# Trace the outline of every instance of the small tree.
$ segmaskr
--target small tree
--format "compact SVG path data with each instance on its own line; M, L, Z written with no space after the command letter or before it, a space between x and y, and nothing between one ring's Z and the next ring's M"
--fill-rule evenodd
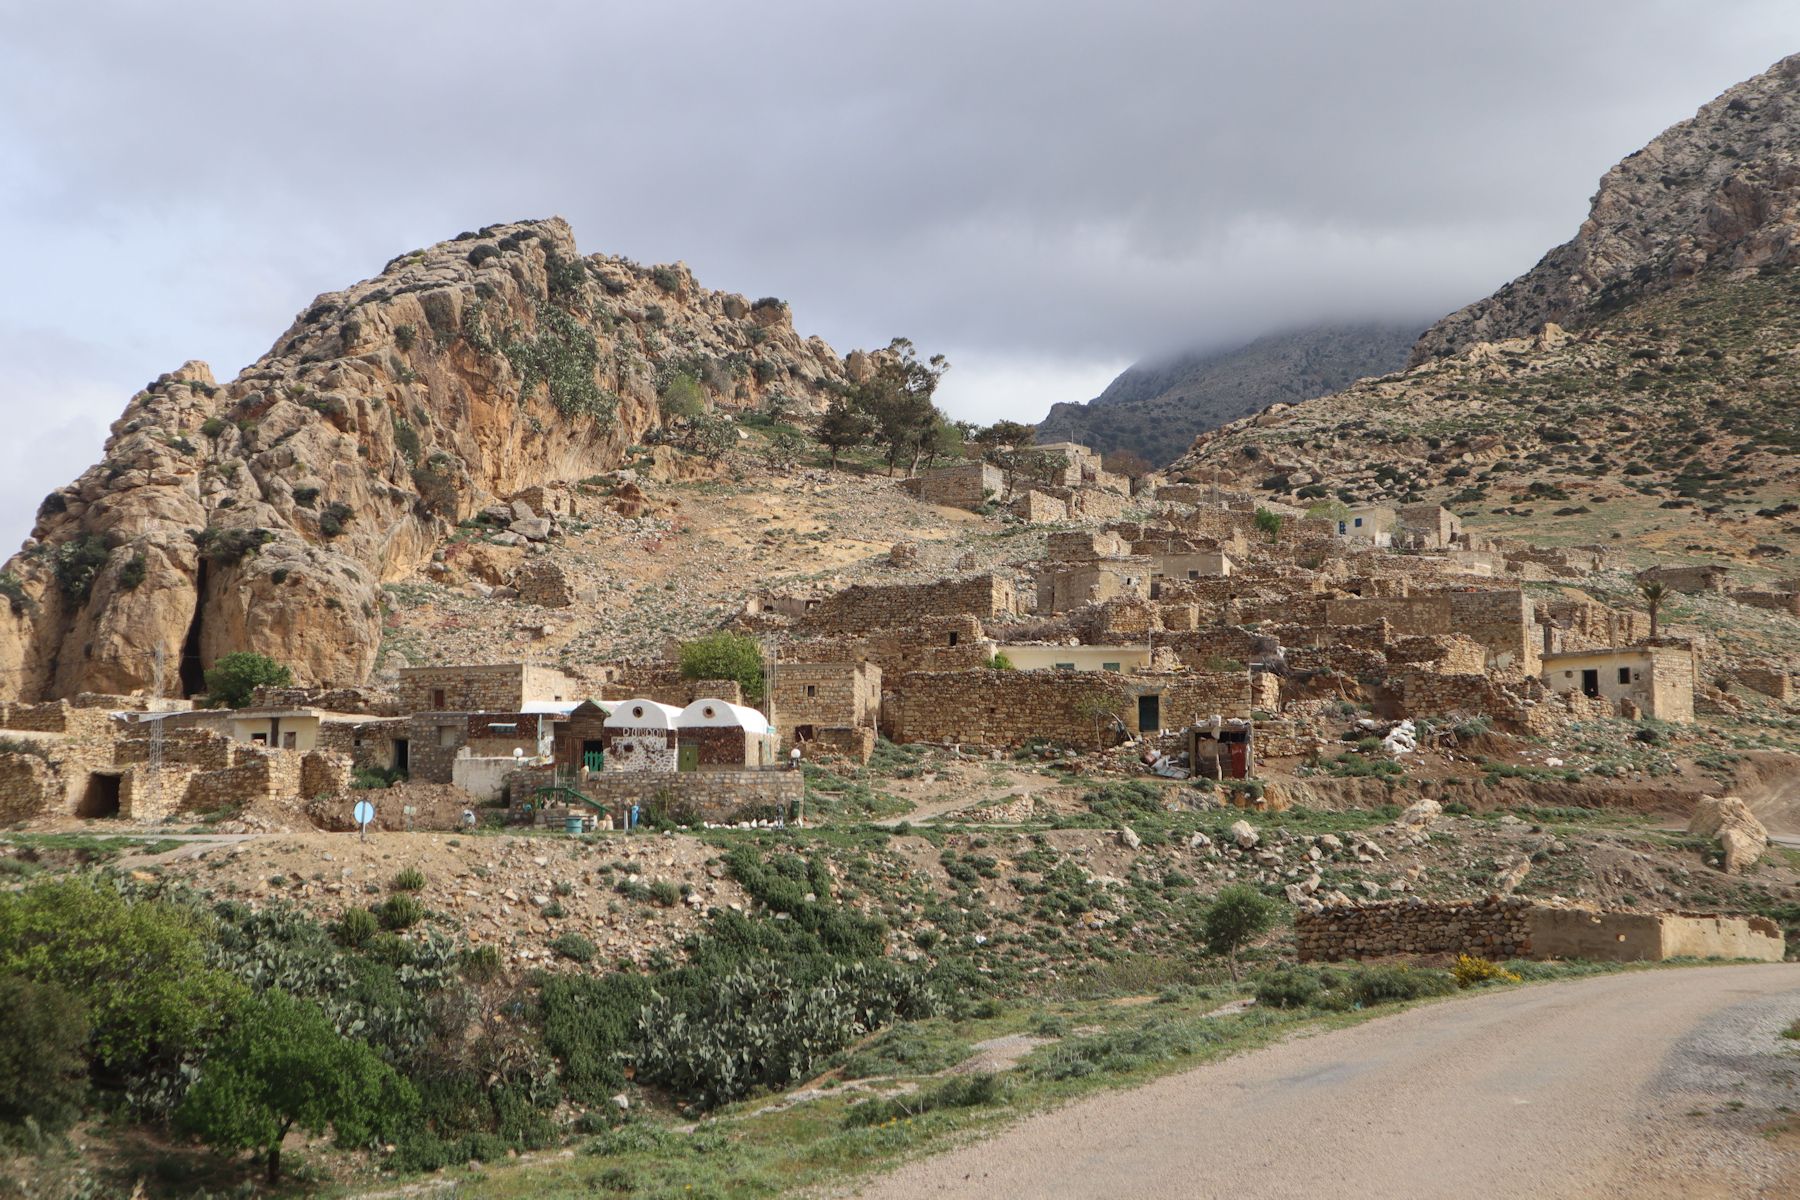
M1274 903L1252 887L1245 885L1233 885L1223 889L1206 911L1202 919L1202 932L1210 952L1227 955L1232 980L1239 979L1236 955L1240 948L1267 930L1274 922L1277 908Z
M1279 514L1267 509L1258 507L1255 514L1255 522L1257 529L1266 535L1273 542L1278 541L1283 525L1283 517Z
M222 1151L253 1150L265 1156L268 1182L279 1181L281 1144L294 1126L316 1136L332 1128L341 1143L358 1144L406 1116L418 1101L413 1089L361 1042L341 1037L318 1007L273 990L247 1006L235 1028L206 1059L199 1079L176 1112L177 1126Z
M1101 461L1105 471L1124 476L1134 482L1154 472L1155 468L1143 455L1129 449L1119 449L1106 454Z
M780 430L770 439L764 451L765 464L771 473L784 475L792 472L798 464L805 445L799 435L787 430Z
M744 635L722 630L681 645L678 656L682 675L689 679L730 679L739 683L748 702L754 704L760 702L764 694L764 667L761 647L755 639Z
M1666 585L1658 581L1650 580L1639 580L1638 590L1647 607L1650 623L1649 641L1656 642L1659 637L1659 615L1661 606L1667 598L1668 591Z
M89 1027L81 1004L61 988L18 975L0 976L0 1027L7 1031L0 1039L0 1125L22 1125L28 1118L50 1133L66 1128L79 1114L87 1087Z
M242 708L250 703L254 689L259 686L289 687L293 682L291 671L267 656L253 652L235 652L221 657L203 676L210 701L232 708Z
M846 398L840 397L833 400L815 428L815 438L827 449L831 468L836 469L840 454L844 451L862 445L870 436L873 426L871 419Z

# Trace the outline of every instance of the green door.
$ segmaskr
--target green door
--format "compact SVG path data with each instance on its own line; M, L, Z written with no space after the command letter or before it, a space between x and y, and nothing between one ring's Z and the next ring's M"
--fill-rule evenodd
M699 747L695 745L683 745L678 748L678 770L684 772L696 771L698 764L698 753Z

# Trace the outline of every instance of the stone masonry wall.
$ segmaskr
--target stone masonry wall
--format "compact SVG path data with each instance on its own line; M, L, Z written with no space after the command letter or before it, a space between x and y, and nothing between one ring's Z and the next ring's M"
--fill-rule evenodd
M1495 961L1531 955L1530 899L1492 896L1476 901L1429 903L1417 899L1326 907L1319 911L1296 910L1294 942L1300 962L1362 959L1405 954L1470 954Z
M854 585L825 599L813 612L801 619L803 631L814 634L861 633L917 623L920 618L970 615L981 618L1014 613L1017 608L1012 581L989 573L917 584Z
M580 782L579 789L617 820L635 803L665 818L686 823L703 822L726 823L793 815L803 797L804 777L801 771L777 770L715 770L700 772L639 772L590 774ZM508 786L515 805L546 781L545 771L523 771L509 777Z

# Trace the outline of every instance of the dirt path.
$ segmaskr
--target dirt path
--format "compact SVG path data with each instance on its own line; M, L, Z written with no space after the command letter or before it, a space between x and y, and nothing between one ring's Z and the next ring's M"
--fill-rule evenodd
M854 1194L882 1200L922 1197L1295 1197L1770 1197L1800 1195L1800 1136L1771 1139L1758 1134L1781 1104L1800 1108L1795 1053L1777 1034L1800 1015L1800 964L1771 964L1634 973L1494 992L1422 1007L1331 1034L1293 1040L1127 1092L1099 1096L1029 1120L989 1140L904 1167Z

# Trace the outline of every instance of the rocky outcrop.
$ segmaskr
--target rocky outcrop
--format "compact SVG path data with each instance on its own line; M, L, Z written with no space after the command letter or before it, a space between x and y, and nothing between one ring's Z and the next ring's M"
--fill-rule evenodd
M649 268L608 256L581 257L566 223L555 219L494 226L392 260L378 277L316 299L263 357L226 385L197 361L161 377L130 400L95 467L45 499L27 546L0 571L0 697L43 698L80 692L193 694L205 667L227 652L255 649L288 664L300 683L356 685L369 677L381 637L381 583L404 577L430 558L447 532L500 497L608 470L658 422L657 394L681 377L721 407L746 407L783 393L795 409L816 408L844 375L843 361L819 338L800 339L782 302L705 291L682 265Z
M1708 268L1750 269L1796 262L1800 219L1800 54L1729 90L1610 169L1601 180L1588 217L1573 239L1550 252L1530 271L1488 297L1442 319L1419 340L1410 359L1414 363L1463 352L1475 344L1525 336L1549 322L1574 327Z
M1729 873L1740 873L1756 863L1766 849L1769 841L1766 829L1739 797L1704 797L1698 803L1688 828L1689 833L1714 840L1721 851L1724 869Z

